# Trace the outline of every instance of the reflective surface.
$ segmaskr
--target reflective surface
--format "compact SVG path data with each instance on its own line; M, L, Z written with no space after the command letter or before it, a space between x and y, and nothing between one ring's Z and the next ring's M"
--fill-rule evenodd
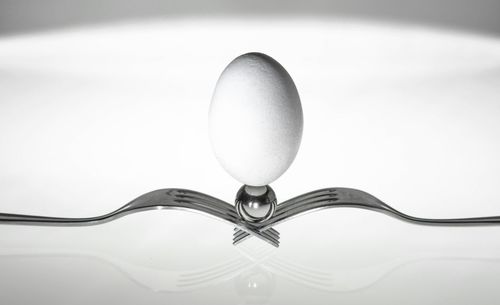
M139 301L155 304L167 302L205 304L207 300L224 304L278 304L284 302L298 304L307 300L315 304L329 304L333 301L347 304L372 301L394 304L407 301L411 304L449 302L463 305L480 299L483 304L494 304L500 296L495 284L500 280L500 248L495 240L500 231L496 229L464 230L432 229L419 230L396 221L392 222L368 212L345 213L332 210L322 217L314 219L319 225L311 225L307 218L295 225L288 223L280 227L285 243L278 249L256 240L250 240L235 247L227 243L227 225L217 225L194 214L173 211L159 215L149 212L96 227L78 228L52 228L35 229L24 227L2 237L2 249L0 257L2 295L9 304L44 303L58 302L61 298L70 299L73 304L93 303L104 304L116 299L125 304L132 304ZM406 237L388 233L352 234L345 236L345 225L341 225L341 218L352 219L352 226L361 227L367 222L391 231L405 233ZM128 231L135 227L136 234L124 240L119 238L121 232ZM189 234L193 227L209 230L211 234ZM301 233L296 227L307 223L310 227ZM187 235L190 239L189 244L178 240ZM320 229L332 221L337 223L328 225L329 232ZM185 234L159 234L177 231ZM181 219L184 224L173 224ZM449 238L459 235L455 240Z
M104 214L150 190L168 187L195 189L231 202L239 185L220 168L210 150L206 128L208 105L213 87L227 60L247 51L262 51L272 55L286 66L301 93L305 117L303 143L294 164L273 186L279 200L328 186L350 186L366 190L408 214L436 218L499 215L500 207L497 192L500 175L500 106L497 101L500 76L500 42L497 38L411 27L319 20L252 20L242 21L180 20L169 22L144 22L0 39L0 150L1 212L82 217ZM234 228L200 215L178 211L147 211L98 226L65 228L0 226L0 296L6 304L64 303L183 304L305 304L360 304L444 304L497 304L500 250L498 227L421 227L364 210L330 209L278 225L281 244L279 250L253 239L234 247L230 242Z

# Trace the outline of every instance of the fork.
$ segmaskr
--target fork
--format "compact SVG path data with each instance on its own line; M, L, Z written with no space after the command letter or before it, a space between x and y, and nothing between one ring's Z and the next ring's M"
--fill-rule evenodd
M360 208L380 212L398 219L416 224L425 225L462 226L496 225L500 224L500 216L465 218L437 219L415 217L402 213L386 204L374 196L370 194L360 190L349 188L326 188L307 193L293 198L277 205L277 207L273 217L266 221L253 225L260 231L268 231L274 226L291 219L301 214L327 208L343 207ZM244 231L236 231L233 240L233 244L237 244L252 236Z
M218 218L235 226L243 232L261 239L276 247L280 246L275 234L271 231L264 230L258 231L248 225L240 219L233 205L211 196L201 193L185 189L161 189L144 194L118 209L108 214L93 217L77 218L52 217L42 216L0 213L0 223L7 224L30 225L69 226L87 226L100 224L108 222L132 213L150 210L172 209L191 210L203 213Z
M275 213L272 218L259 224L258 230L263 231L306 212L310 212L327 208L344 207L367 209L385 214L407 222L422 225L461 226L469 226L500 225L500 216L496 216L465 218L450 218L438 219L417 217L408 215L393 208L374 196L370 194L360 190L349 188L325 188L301 195L286 201L278 205Z

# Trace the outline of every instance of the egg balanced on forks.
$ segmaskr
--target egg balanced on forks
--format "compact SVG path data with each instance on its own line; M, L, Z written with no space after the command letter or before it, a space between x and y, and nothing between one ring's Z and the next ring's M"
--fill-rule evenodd
M256 224L272 218L276 208L276 196L269 184L281 176L292 163L299 149L303 127L303 114L300 99L295 85L290 75L276 60L262 53L248 53L235 58L223 71L216 85L209 111L209 129L212 146L217 159L226 171L243 185L237 193L235 202L237 214L246 222ZM234 242L239 242L241 237L246 236L241 230L236 230Z
M192 210L214 216L234 226L233 244L237 244L252 236L256 237L274 246L279 247L279 233L273 227L300 214L313 210L334 207L362 208L383 213L414 224L455 226L474 225L500 225L500 216L477 217L473 218L431 219L411 216L398 211L370 194L359 190L348 188L328 188L318 190L278 203L276 195L269 184L276 180L289 168L299 149L303 128L303 114L298 91L290 75L276 60L262 53L247 53L236 58L225 68L216 84L209 111L209 130L212 146L218 161L230 175L243 184L236 194L235 204L231 204L211 196L191 190L167 188L153 191L142 195L114 211L100 216L81 218L70 218L0 213L0 224L30 225L79 226L97 225L133 213L147 210L178 209Z

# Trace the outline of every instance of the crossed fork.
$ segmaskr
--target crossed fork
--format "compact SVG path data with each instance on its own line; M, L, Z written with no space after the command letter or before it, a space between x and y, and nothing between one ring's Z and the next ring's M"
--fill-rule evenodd
M238 214L234 206L217 198L199 192L183 189L161 189L147 193L137 198L120 208L110 213L101 216L81 218L68 218L14 214L0 213L0 224L40 225L63 226L86 226L104 223L132 213L149 210L172 209L190 210L210 215L234 225L233 244L238 244L252 236L256 237L276 247L279 247L279 233L273 227L300 214L325 208L342 207L360 208L380 212L407 222L424 225L442 225L446 226L467 225L500 225L500 216L466 218L436 219L420 218L401 213L370 194L359 190L348 188L326 188L307 193L288 200L278 205L272 217L262 222L252 223L243 220Z

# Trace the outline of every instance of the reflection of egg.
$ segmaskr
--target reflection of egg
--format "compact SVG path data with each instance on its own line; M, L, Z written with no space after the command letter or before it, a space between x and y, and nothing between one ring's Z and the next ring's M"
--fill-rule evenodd
M209 122L210 135L212 144L216 157L227 172L242 183L254 186L261 186L269 184L283 174L294 160L300 144L303 126L303 115L299 96L293 80L284 68L276 61L267 55L259 53L248 53L238 57L231 62L222 73L217 83L210 107Z
M245 304L263 304L267 303L274 292L276 284L276 280L273 274L257 266L250 270L244 271L234 280L235 288L238 295L243 299Z

